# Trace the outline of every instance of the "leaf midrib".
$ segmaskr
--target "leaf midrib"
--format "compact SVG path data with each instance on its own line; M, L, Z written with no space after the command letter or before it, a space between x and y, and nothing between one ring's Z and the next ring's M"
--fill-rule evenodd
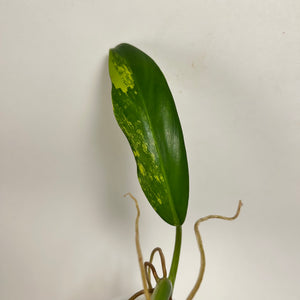
M160 161L163 161L162 156L159 150L158 143L156 137L154 133L152 124L148 111L144 95L141 91L140 86L137 84L136 86L138 94L140 93L142 100L144 109L148 123L150 127L151 134L153 138L156 150ZM168 195L169 195L168 203L169 203L174 221L175 221L173 225L176 225L181 224L174 205L172 199L172 195L168 178L166 175L166 172L163 164L160 164L159 166L163 174L166 183ZM138 83L138 81L136 81L136 77L133 73L134 81L134 82Z

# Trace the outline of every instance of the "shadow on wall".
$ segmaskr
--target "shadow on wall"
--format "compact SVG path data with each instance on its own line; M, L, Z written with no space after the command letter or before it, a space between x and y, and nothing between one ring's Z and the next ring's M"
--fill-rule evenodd
M123 281L129 278L119 278L123 273L119 270L118 261L122 259L120 256L116 257L118 249L112 251L113 245L118 244L122 247L123 240L126 236L124 232L133 232L133 227L132 222L127 221L132 219L132 213L135 213L131 202L122 197L131 187L128 165L134 163L134 159L128 163L129 146L114 117L111 98L111 84L108 71L108 57L107 55L100 60L98 72L94 77L93 90L90 99L90 118L88 132L89 153L92 154L88 158L90 177L92 182L90 184L93 191L93 201L92 205L96 212L94 217L100 221L95 225L98 226L100 246L99 260L95 261L95 264L77 290L75 294L71 299L76 300L86 299L87 294L89 299L104 299L108 297L107 293L112 291L116 294L122 294ZM110 264L110 270L107 269Z
M93 149L93 159L95 163L94 169L95 173L94 180L94 185L97 191L98 197L97 201L101 216L105 215L107 220L113 220L113 224L124 226L124 220L128 220L129 214L132 209L126 200L123 201L123 196L130 187L128 164L128 147L127 142L116 122L113 113L111 94L111 84L108 71L108 56L105 56L101 63L100 71L95 93L94 100L94 107L91 134L91 141ZM129 230L133 230L130 226Z

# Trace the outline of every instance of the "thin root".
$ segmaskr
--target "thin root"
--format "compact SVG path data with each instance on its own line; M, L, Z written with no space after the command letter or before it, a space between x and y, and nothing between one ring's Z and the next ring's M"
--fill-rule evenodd
M153 261L154 256L156 252L158 252L160 256L161 263L163 275L163 278L166 278L167 277L167 273L165 259L162 249L159 247L157 247L153 249L150 256L150 263L154 262ZM150 273L148 270L148 274Z
M141 290L137 292L132 296L127 300L133 300L140 296L140 295L144 294L144 289ZM148 292L151 294L153 293L154 289L152 288L147 290L149 291Z
M124 197L127 196L134 200L136 206L137 214L135 224L135 238L136 248L140 270L143 284L144 292L146 300L151 300L149 292L147 286L146 274L143 263L143 258L140 244L139 237L139 222L140 212L137 200L131 193L128 193L124 195Z
M148 281L149 288L152 288L150 272L151 269L154 278L156 282L157 283L160 279L153 264L149 262L145 262L144 264L147 278L147 283ZM147 269L148 267L148 271L147 273Z
M203 277L205 269L206 262L205 258L205 254L203 244L200 233L198 227L200 223L210 219L216 218L219 219L226 220L230 221L235 219L239 216L242 204L241 200L240 199L236 213L233 217L226 217L218 215L211 215L201 218L195 223L194 228L197 241L200 252L201 260L201 264L199 274L196 282L192 290L189 295L188 294L187 300L191 300L193 299L201 284Z

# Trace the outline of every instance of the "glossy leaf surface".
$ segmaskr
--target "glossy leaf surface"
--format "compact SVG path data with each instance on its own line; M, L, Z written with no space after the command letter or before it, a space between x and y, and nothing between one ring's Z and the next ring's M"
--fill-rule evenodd
M184 222L187 210L189 189L188 167L182 130L173 98L163 73L152 59L142 51L128 44L121 44L109 51L109 71L112 83L112 96L114 113L118 123L130 143L136 162L139 182L146 197L157 213L168 223L172 225L180 225Z
M164 279L161 279L155 288L153 293L151 297L151 300L169 300L172 294L172 284L170 280L166 278L162 278Z

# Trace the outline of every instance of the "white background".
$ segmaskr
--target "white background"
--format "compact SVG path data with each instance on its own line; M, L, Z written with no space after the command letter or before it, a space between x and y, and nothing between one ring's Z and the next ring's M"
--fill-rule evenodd
M199 257L192 226L198 217L213 213L232 216L240 198L244 203L240 218L233 222L214 220L201 225L207 256L207 267L204 280L196 299L215 300L300 300L300 250L300 170L299 165L300 137L300 2L296 0L184 0L121 1L81 0L0 0L0 300L109 300L122 295L127 298L142 287L135 253L134 236L135 207L130 199L123 198L123 194L130 191L138 198L141 208L141 241L145 259L156 245L163 247L169 264L173 247L174 230L156 215L144 197L137 181L135 163L127 142L113 117L110 95L111 86L107 68L108 49L122 42L129 42L149 54L163 70L174 96L184 132L190 171L190 203L186 222L183 229L182 255L175 290L175 300L184 300L198 275Z

